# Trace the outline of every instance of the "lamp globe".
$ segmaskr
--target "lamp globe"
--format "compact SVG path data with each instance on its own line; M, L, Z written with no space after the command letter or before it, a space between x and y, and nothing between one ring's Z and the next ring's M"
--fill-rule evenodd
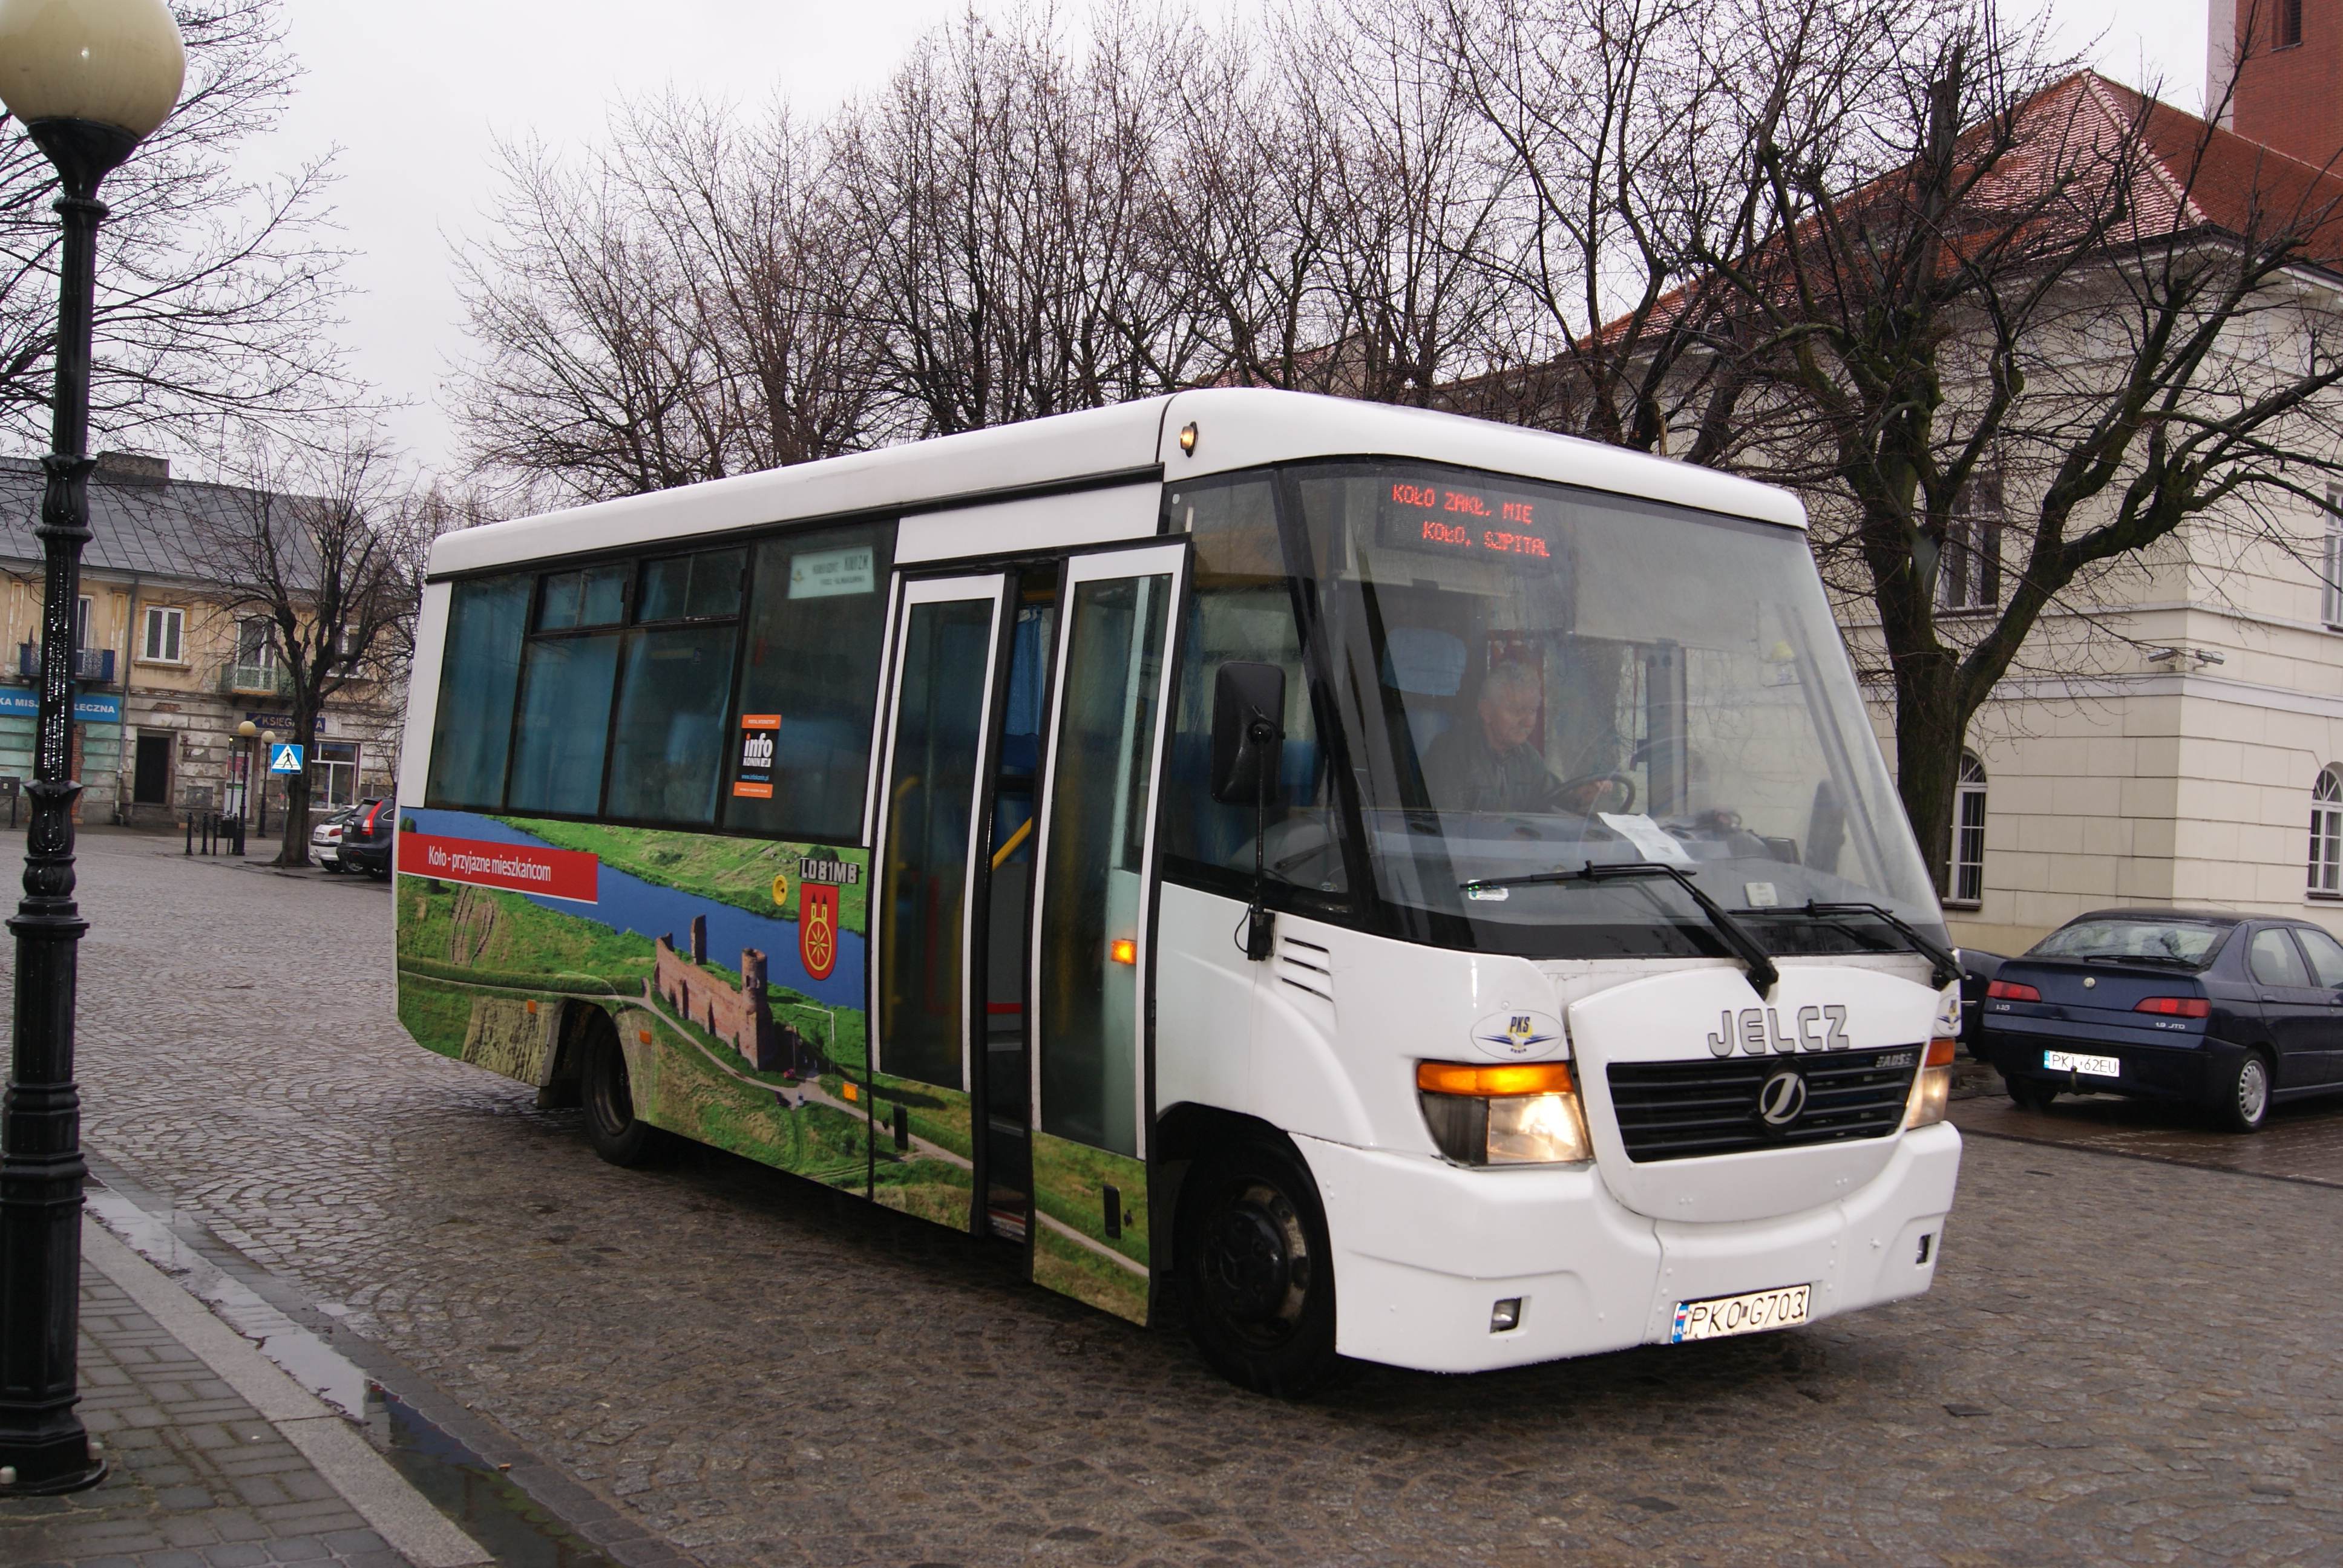
M0 0L0 101L18 118L72 184L94 185L168 116L185 83L186 54L176 24L165 0Z

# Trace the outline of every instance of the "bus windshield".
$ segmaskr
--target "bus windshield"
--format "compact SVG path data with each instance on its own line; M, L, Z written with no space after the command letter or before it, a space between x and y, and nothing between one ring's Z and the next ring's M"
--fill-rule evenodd
M1925 929L1941 924L1933 892L1885 769L1802 533L1607 494L1418 465L1309 468L1296 475L1336 707L1365 822L1365 858L1381 899L1484 950L1548 956L1715 950L1691 901L1669 881L1496 883L1597 864L1654 859L1681 866L1776 952L1847 950L1848 929L1800 912L1807 902L1876 904Z

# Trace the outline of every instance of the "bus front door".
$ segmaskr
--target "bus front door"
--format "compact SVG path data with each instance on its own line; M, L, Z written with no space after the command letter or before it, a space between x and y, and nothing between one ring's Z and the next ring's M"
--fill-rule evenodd
M972 1116L972 1010L982 1003L974 910L985 907L984 780L993 765L994 696L1009 578L992 575L906 583L893 651L890 721L871 908L875 988L868 1082L871 1194L885 1205L963 1228L972 1226L978 1120Z
M1069 562L1059 609L1051 724L1043 783L1032 934L1031 1264L1035 1281L1136 1321L1146 1322L1151 1296L1146 1140L1150 1113L1148 1038L1152 829L1172 665L1168 647L1184 573L1184 544L1078 556Z

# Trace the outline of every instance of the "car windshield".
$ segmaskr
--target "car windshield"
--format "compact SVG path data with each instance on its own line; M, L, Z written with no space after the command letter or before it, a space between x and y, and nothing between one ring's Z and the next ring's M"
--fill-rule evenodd
M1381 897L1485 950L1546 955L1715 950L1689 899L1666 881L1495 886L1501 880L1596 864L1654 859L1684 867L1716 903L1748 917L1773 951L1841 951L1890 941L1852 941L1847 925L1799 913L1808 901L1876 903L1925 930L1941 931L1941 914L1881 759L1804 536L1799 531L1605 494L1416 465L1306 469L1298 485L1348 759L1364 810L1365 854Z
M2201 967L2211 960L2230 927L2207 922L2160 918L2084 918L2055 930L2029 950L2027 957L2076 960L2128 959Z

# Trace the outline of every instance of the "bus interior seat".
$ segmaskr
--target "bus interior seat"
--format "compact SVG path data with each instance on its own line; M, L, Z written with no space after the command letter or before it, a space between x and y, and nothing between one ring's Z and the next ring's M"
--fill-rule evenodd
M1466 640L1445 629L1418 626L1394 626L1387 630L1379 679L1388 691L1396 694L1418 759L1425 757L1435 741L1457 724L1457 700L1472 662Z

